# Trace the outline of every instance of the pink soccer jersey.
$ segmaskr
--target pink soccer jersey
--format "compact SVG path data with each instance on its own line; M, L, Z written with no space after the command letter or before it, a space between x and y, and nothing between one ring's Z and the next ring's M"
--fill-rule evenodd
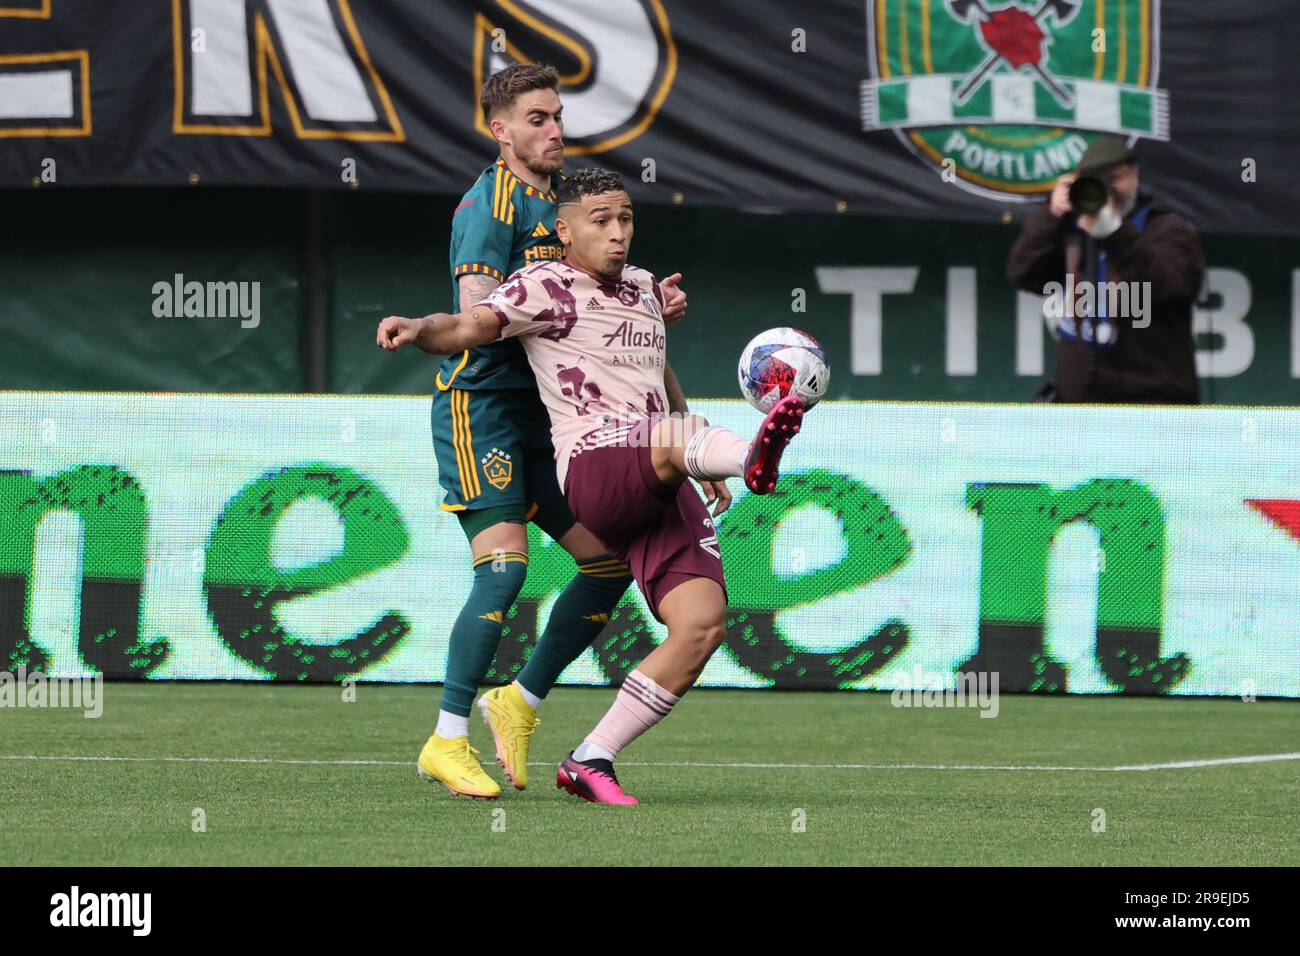
M559 483L563 489L570 458L586 449L626 441L635 423L666 412L664 377L666 346L661 294L653 274L628 264L618 278L594 277L559 259L537 263L516 272L481 303L490 306L502 324L501 337L520 336L551 419Z

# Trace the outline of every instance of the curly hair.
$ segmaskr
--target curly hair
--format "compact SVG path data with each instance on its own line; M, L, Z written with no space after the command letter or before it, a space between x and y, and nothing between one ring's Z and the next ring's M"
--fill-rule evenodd
M583 196L594 196L613 191L626 190L621 177L616 173L596 167L586 167L577 170L572 174L561 180L555 191L557 206L569 203L580 203Z
M535 90L548 89L557 89L559 82L559 72L552 66L541 64L516 64L507 67L489 77L483 85L480 95L480 101L484 122L489 123L493 115L512 106L521 94Z

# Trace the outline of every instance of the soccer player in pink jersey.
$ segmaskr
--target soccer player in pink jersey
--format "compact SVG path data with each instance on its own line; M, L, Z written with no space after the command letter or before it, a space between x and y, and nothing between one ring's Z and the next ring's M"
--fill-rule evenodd
M725 635L726 585L712 517L687 480L715 481L742 476L752 493L767 494L775 488L782 451L800 427L805 406L796 396L781 399L769 412L752 442L699 417L665 415L664 374L666 346L660 285L653 275L626 262L633 231L632 202L617 174L584 168L565 180L556 191L556 231L566 258L536 263L517 272L485 299L458 315L434 314L418 319L387 317L378 329L378 345L393 350L410 343L430 353L451 353L506 337L520 336L551 420L559 481L575 517L631 569L653 615L668 627L668 637L627 676L610 710L559 767L556 786L596 803L634 804L617 780L612 763L622 749L665 717L698 677Z

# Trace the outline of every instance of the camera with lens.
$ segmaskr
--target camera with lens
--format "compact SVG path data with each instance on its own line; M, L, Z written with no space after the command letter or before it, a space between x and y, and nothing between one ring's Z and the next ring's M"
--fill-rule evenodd
M1108 188L1104 181L1097 177L1084 175L1075 179L1069 186L1068 196L1073 212L1079 215L1095 215L1106 205L1108 198Z

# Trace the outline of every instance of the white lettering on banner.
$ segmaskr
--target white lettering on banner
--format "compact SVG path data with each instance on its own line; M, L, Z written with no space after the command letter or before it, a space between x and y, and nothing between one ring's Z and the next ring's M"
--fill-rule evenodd
M88 49L20 52L11 51L0 57L0 121L8 121L12 124L0 128L0 138L44 136L89 136L92 130L90 92L90 57ZM0 3L0 26L8 19L52 20L54 12L53 0L10 0Z
M174 132L188 134L227 135L266 135L272 130L267 86L278 82L295 130L300 137L402 142L404 135L389 96L364 47L347 0L267 0L257 6L249 0L175 0L175 37L198 35L204 40L197 50L192 43L175 42L177 97Z
M977 374L977 303L976 268L962 266L947 269L946 342L945 371L950 376L968 376Z
M530 0L528 6L565 27L573 37L582 37L589 46L595 76L581 88L562 90L566 139L584 139L613 130L633 120L641 103L650 97L657 76L660 56L659 42L648 15L647 6L638 0ZM514 61L493 55L490 72L496 72Z
M1020 376L1042 376L1044 372L1044 328L1056 338L1056 322L1047 312L1047 297L1018 290L1016 296L1016 320L1015 373Z
M70 118L74 115L73 96L74 83L72 71L58 68L44 72L0 73L0 120Z
M883 374L883 327L884 295L913 293L920 270L918 266L817 266L814 270L821 293L850 295L850 374L874 376ZM1252 366L1255 355L1255 333L1246 320L1252 305L1251 280L1240 271L1226 268L1208 268L1206 286L1211 304L1193 307L1193 334L1214 339L1196 352L1197 372L1201 378L1227 378L1242 374ZM958 266L947 268L945 308L945 375L967 376L978 374L978 312L977 271L974 267ZM1048 284L1055 296L1042 296L1016 290L1014 359L1016 376L1035 377L1045 375L1043 328L1055 339L1057 320L1052 314L1075 286ZM1153 290L1145 283L1136 289L1123 288L1121 283L1106 283L1104 292L1112 314L1132 319L1133 328L1142 329L1152 321ZM1292 273L1291 314L1291 377L1300 379L1300 269ZM1086 293L1094 291L1094 285L1079 284Z
M359 70L348 55L325 0L268 0L268 6L284 49L289 71L309 116L317 121L374 122L377 117ZM251 61L253 55L248 42L247 20L248 10L245 0L189 0L192 28L205 30L208 44L207 53L190 58L193 65L191 107L195 116L250 117L254 112Z
M814 270L822 293L850 294L851 344L851 372L856 375L879 375L882 371L882 328L883 296L887 294L907 294L913 291L919 271L919 267L842 267L820 266Z
M1210 297L1218 296L1219 304L1214 307L1193 306L1193 333L1197 335L1211 333L1222 338L1222 346L1198 351L1196 357L1197 374L1202 377L1226 378L1241 374L1251 366L1254 356L1254 332L1245 320L1251 308L1252 294L1250 280L1240 271L1224 268L1211 268L1207 270L1205 287Z

